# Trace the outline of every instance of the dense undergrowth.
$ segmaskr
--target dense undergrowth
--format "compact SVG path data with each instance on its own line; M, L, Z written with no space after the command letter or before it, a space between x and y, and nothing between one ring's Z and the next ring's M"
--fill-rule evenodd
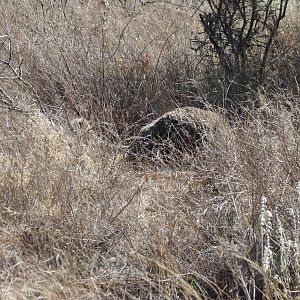
M268 64L266 84L248 98L240 114L230 113L230 132L224 130L225 139L215 136L212 143L194 155L187 156L178 164L155 168L143 163L136 165L126 161L122 150L126 139L136 133L142 125L172 108L189 105L222 111L227 95L220 82L213 80L216 70L190 49L192 33L200 29L197 17L197 2L173 1L159 1L143 5L138 1L57 1L2 1L0 5L1 45L0 58L8 64L1 64L0 83L0 171L0 293L2 299L296 299L300 297L299 213L300 205L300 164L299 51L298 4L293 2L276 42L277 60ZM254 96L256 105L251 105Z

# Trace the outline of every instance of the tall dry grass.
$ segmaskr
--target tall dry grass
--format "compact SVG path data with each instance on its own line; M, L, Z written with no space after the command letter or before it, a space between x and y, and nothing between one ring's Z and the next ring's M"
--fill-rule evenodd
M299 97L297 89L299 48L297 44L297 14L293 10L281 33L278 49L282 50L279 62L270 67L270 84L257 94L258 108L245 110L242 120L231 120L232 131L226 139L215 136L212 143L174 168L153 170L146 165L135 166L125 161L121 150L124 138L135 133L141 125L173 107L187 105L201 106L222 91L210 91L209 78L197 56L189 50L191 33L198 26L194 3L180 2L159 2L143 5L136 1L129 2L71 1L4 1L0 3L2 39L5 43L0 52L2 59L7 59L7 37L11 39L14 51L11 64L1 71L0 154L0 221L0 294L3 299L295 299L300 296L299 225L300 184L299 145ZM14 72L22 61L22 78L14 78ZM285 46L293 46L289 52Z
M179 5L168 3L156 3L143 6L132 1L123 6L121 2L116 1L105 4L105 1L89 1L85 3L52 1L48 3L27 1L16 1L15 5L2 3L1 15L3 30L12 37L17 49L22 49L20 56L23 60L23 76L27 92L38 101L43 110L54 109L59 112L66 108L74 112L77 116L104 123L114 124L118 133L123 133L129 130L131 125L138 121L144 122L175 106L191 103L190 97L195 96L197 88L193 80L196 75L197 62L189 48L191 31L195 30L197 21L190 17L195 6Z

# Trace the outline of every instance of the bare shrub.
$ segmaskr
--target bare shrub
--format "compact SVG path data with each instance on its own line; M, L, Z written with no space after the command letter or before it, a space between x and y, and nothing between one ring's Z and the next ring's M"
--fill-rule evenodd
M242 1L210 0L201 4L199 8L199 15L201 23L203 27L203 34L194 40L195 44L195 50L206 56L211 63L215 61L214 57L218 57L214 71L217 75L217 79L224 82L224 89L227 90L228 104L224 104L227 107L239 105L238 101L242 101L242 97L247 98L247 94L254 90L265 81L266 75L266 70L272 50L275 46L275 42L281 21L285 18L289 0L272 1L240 0Z

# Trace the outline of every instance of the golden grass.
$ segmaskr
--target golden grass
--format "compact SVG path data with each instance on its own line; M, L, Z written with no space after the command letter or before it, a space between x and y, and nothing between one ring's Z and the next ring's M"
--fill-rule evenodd
M70 1L25 1L0 1L0 22L3 33L11 37L14 48L23 50L12 58L15 66L24 58L22 80L0 79L1 87L7 95L1 98L0 125L0 299L294 299L300 295L299 217L300 173L299 96L278 88L273 95L263 91L258 95L259 109L246 111L242 121L231 121L231 134L224 140L225 132L214 136L213 142L193 156L186 157L180 167L158 168L154 170L146 165L135 166L123 159L122 144L127 136L136 132L141 125L172 108L205 100L205 84L199 84L199 59L189 50L190 34L197 26L197 16L191 17L196 7L183 1L157 2L143 6L130 0L125 8L120 1ZM297 75L298 44L287 58ZM297 31L285 31L281 36L290 45L297 36ZM288 27L298 22L297 15L292 13ZM11 70L5 68L0 75L11 76ZM5 55L4 47L0 54Z

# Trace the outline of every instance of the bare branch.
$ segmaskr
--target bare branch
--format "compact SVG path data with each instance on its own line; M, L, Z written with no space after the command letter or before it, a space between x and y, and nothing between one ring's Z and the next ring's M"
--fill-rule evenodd
M22 78L22 72L21 68L23 62L21 58L17 63L17 58L15 57L19 55L19 51L15 53L14 51L11 37L8 35L4 35L0 37L0 38L4 38L4 39L0 46L0 55L6 56L7 56L7 59L3 58L0 56L0 65L3 65L3 67L0 74L0 79L14 79L21 80ZM5 74L6 69L8 74Z

